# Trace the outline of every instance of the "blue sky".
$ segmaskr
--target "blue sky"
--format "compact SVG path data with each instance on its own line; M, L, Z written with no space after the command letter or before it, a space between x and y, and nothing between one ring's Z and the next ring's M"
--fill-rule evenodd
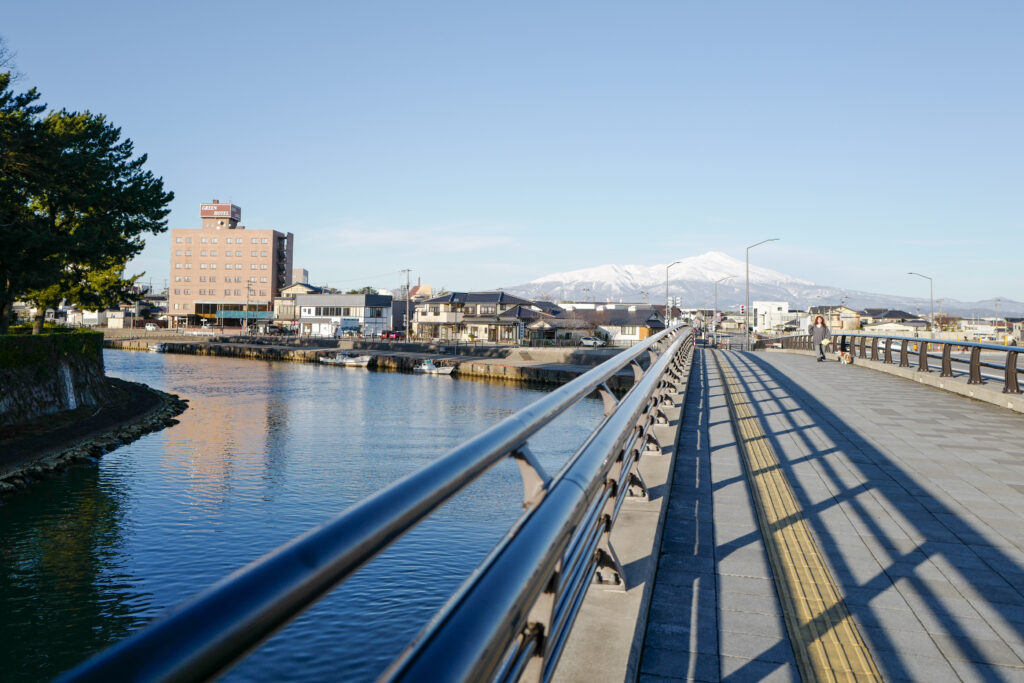
M213 198L242 205L244 225L296 233L295 261L319 284L395 287L405 266L425 282L454 289L507 287L553 272L610 263L656 264L717 249L743 259L745 246L769 237L783 238L751 252L757 264L825 285L927 298L927 284L907 270L934 276L936 297L1024 299L1022 256L1024 177L1024 2L564 2L473 3L237 2L12 2L5 5L0 33L17 53L22 87L37 86L50 106L104 112L150 157L150 167L176 193L169 225L198 228L198 205ZM153 236L133 267L160 283L167 277L169 240Z

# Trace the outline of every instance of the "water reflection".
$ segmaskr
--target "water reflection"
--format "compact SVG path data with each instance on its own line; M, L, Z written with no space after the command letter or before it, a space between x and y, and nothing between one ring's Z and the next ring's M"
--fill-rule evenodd
M50 677L232 571L395 480L427 464L443 452L539 397L537 390L432 377L309 365L110 351L106 355L107 372L187 396L192 403L177 426L146 437L103 458L98 465L45 482L0 509L3 544L0 599L13 608L0 613L0 637L6 680L34 680ZM513 463L503 463L284 631L227 676L234 680L322 679L371 680L397 654L502 535L518 514L521 488ZM543 465L554 472L568 454L565 443L575 442L602 417L599 403L589 401L556 423L534 448Z

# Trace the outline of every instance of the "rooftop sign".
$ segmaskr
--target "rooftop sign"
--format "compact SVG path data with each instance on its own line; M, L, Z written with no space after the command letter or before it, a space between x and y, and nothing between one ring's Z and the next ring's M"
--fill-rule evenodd
M229 203L203 203L201 206L201 218L229 218L238 221L241 219L241 211L240 207Z

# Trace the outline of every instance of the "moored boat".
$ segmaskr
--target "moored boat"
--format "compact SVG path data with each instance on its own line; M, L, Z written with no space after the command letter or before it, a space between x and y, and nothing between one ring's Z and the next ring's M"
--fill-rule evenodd
M441 366L436 364L430 359L426 359L419 365L413 368L414 372L428 374L451 375L455 368L455 365L449 365Z
M323 356L319 358L319 362L331 364L358 367L367 367L373 358L372 356L368 355L357 356L343 353L338 353L333 356Z

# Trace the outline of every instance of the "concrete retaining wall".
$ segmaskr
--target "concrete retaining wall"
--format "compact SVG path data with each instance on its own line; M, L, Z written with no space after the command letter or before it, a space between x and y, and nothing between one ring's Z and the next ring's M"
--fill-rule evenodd
M0 427L19 425L42 416L85 406L100 405L107 397L108 387L105 379L102 356L102 335L91 333L21 336L17 334L0 338Z

